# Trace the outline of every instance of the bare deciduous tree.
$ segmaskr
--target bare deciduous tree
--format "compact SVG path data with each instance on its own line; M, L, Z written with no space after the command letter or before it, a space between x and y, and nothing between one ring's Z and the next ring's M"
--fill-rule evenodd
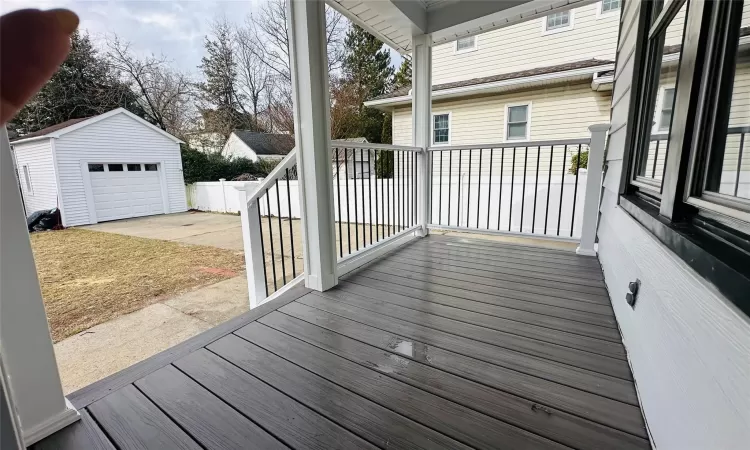
M130 43L121 41L116 35L107 40L107 60L111 66L123 79L139 97L139 101L148 119L164 130L179 137L184 136L195 117L193 104L194 96L193 84L187 76L175 71L169 67L169 61L164 57L157 57L153 55L143 58L137 57L131 50Z

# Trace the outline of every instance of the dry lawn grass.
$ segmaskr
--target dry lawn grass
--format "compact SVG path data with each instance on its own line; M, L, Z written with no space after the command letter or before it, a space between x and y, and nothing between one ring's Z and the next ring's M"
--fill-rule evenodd
M81 331L190 289L228 279L245 268L242 253L205 246L187 245L173 242L77 229L32 234L31 240L53 339L56 342Z

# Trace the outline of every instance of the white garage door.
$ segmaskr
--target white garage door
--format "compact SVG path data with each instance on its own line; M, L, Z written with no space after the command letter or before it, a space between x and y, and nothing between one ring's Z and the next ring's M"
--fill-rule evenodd
M131 164L121 163L88 163L88 169L97 221L104 221L159 214L164 214L164 207L160 168L158 164L142 163Z

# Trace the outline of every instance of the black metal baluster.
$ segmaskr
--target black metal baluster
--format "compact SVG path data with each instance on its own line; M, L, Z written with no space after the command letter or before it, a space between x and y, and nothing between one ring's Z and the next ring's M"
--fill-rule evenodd
M267 270L264 246L262 228L262 223L260 209L260 203L258 200L258 209L257 207L258 215L258 224L260 225L261 237L260 241L263 264L265 294L267 298L269 295L267 275Z
M516 153L516 149L514 146L513 149L512 170L511 183L510 203L509 205L509 216L508 231L511 231L512 217L512 205L514 189L515 166Z
M565 164L567 155L567 149L568 145L565 145L564 148L563 159L562 170L561 189L559 205L558 214L557 232L556 235L559 236L560 234L560 229L561 213L563 201L564 181L565 174L566 170Z
M368 210L369 214L370 236L370 242L372 246L373 240L373 227L372 204L372 198L373 194L372 189L372 163L371 152L368 148L367 152L368 156L367 166L368 168Z
M273 241L272 224L270 204L270 197L267 188L265 192L267 207L267 215L269 231L269 237L271 253L271 257L273 276L274 291L278 290L276 278L277 280L275 261L275 253Z
M406 152L401 151L401 156L401 215L401 232L406 228L406 220L407 222L406 212Z
M340 182L340 161L339 148L336 148L336 158L337 170L336 175L337 187L338 209L338 217L339 239L339 243L340 257L343 257L343 235L342 230L341 207Z
M539 168L540 160L540 150L541 146L538 146L537 161L535 177L535 181L534 202L532 220L532 228L531 233L533 234L535 231L535 221L537 201L538 189Z
M352 148L353 168L353 192L354 202L355 234L355 251L359 251L359 233L358 210L357 200L356 165L356 149ZM348 182L347 187L348 189Z
M503 180L504 172L504 146L501 149L501 166L500 181L499 192L498 209L497 230L500 230L501 215L502 199Z
M350 203L348 184L348 149L344 147L344 158L345 162L344 166L345 170L346 198L346 206L347 228L347 254L351 253L351 219L349 207Z
M373 164L371 169L374 171L373 175L375 179L373 184L375 188L374 192L375 196L375 237L376 241L380 241L378 226L379 226L378 198L377 175L377 157L378 151L374 149L372 153L374 158Z
M360 170L361 184L362 192L361 190L362 204L361 203L362 209L363 223L362 221L363 248L367 247L367 236L365 224L365 196L364 189L365 191L364 178L364 162L363 158L364 154L364 150L360 148ZM372 239L370 243L372 244Z
M493 157L494 149L490 148L489 174L488 193L488 207L487 216L486 229L489 230L490 211L491 207L491 200L492 178L492 169Z
M523 221L525 198L525 187L527 172L527 165L528 147L525 147L524 164L523 182L522 187L522 201L521 212L519 232L523 233L523 227L522 229Z
M479 227L479 215L481 200L481 175L482 175L481 171L482 165L483 150L481 147L479 150L479 165L478 186L477 191L478 199L477 203L476 226L477 230Z
M294 249L293 221L292 220L293 218L291 206L290 181L289 169L285 169L286 177L287 191L287 195L289 218L289 223L291 255L292 268L293 274L293 278L296 278L295 252Z
M652 178L655 178L655 174L658 156L659 148L660 144L660 140L656 139L656 147L655 151L654 162L652 168ZM580 159L578 162L578 166L580 167Z
M417 219L417 186L416 182L417 178L417 154L413 152L411 154L412 180L411 184L412 190L412 226L416 223ZM426 149L425 151L425 159L427 156Z
M461 197L462 173L461 175L462 155L463 150L459 150L459 157L458 172L459 178L458 189L457 194L458 192L457 215L457 221L456 226L460 228L460 212L462 204Z
M278 214L277 216L279 229L280 245L281 258L282 270L282 278L285 286L286 282L285 264L284 255L284 250L283 239L282 224L280 202L280 194L278 182L278 177L275 181L275 185L277 192L277 210Z
M551 188L551 183L552 165L553 157L554 145L551 145L550 150L550 159L548 175L548 190L546 200L545 216L544 229L544 233L546 236L547 230L548 217L549 209L549 204Z
M393 223L393 198L395 195L395 153L396 152L392 151L390 176L391 176L390 181L386 186L388 197L387 202L389 205L387 216L388 216L388 237L392 236L391 235L391 228ZM391 194L392 186L393 184L393 191L393 196Z
M743 150L745 133L742 131L740 140L738 158L737 169L736 180L734 190L734 196L737 197L738 193L738 188L740 180L741 164L743 156Z
M468 175L467 192L466 223L466 227L469 228L470 210L470 196L471 188L470 190L471 184L471 167L472 149L469 149L468 168Z
M577 188L580 166L581 144L578 144L578 167L576 168L575 183L573 201L572 211L571 218L571 224L570 237L574 236L573 235L573 227L575 218L575 214L577 195Z

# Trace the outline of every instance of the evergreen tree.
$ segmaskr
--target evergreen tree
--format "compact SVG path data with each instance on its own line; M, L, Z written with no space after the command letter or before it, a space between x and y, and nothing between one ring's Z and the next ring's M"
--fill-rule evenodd
M352 85L362 100L366 100L388 92L394 71L390 64L390 55L388 51L378 39L360 27L353 24L344 39L345 55L343 64L344 82ZM370 142L380 142L382 138L382 131L384 115L381 111L371 108L366 108L360 102L357 113L357 136L347 136L351 137L365 137Z
M396 73L395 72L394 79L392 84L393 90L405 87L410 87L412 82L412 64L410 59L404 57L401 65Z
M204 44L206 55L202 57L202 63L199 67L203 72L206 81L199 84L201 96L206 105L203 109L203 116L206 126L206 131L218 132L226 138L235 128L245 128L251 124L252 120L241 112L241 96L238 89L238 71L231 27L226 21L219 21L212 24L212 38L206 37Z
M143 110L138 102L138 98L127 85L119 80L104 58L100 57L92 45L88 35L77 31L71 37L71 52L60 68L42 88L19 112L14 121L21 135L36 131L71 119L91 117L122 106L139 116L144 117Z

